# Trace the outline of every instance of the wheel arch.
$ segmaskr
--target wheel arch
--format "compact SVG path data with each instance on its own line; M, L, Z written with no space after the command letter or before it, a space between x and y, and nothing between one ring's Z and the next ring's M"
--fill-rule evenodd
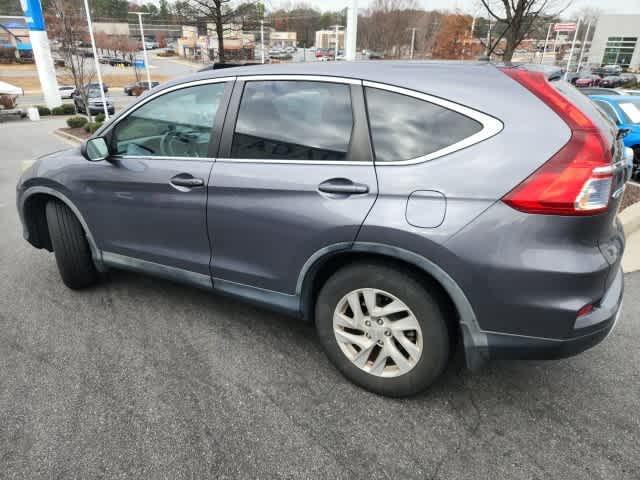
M473 309L465 294L452 277L434 262L413 252L397 247L376 243L356 242L332 245L318 251L305 263L298 279L296 293L300 299L300 310L304 319L313 320L317 294L324 283L334 272L348 264L359 261L374 260L382 260L391 261L398 266L408 267L422 278L436 284L448 299L455 310L457 321L464 346L466 362L469 368L476 369L488 359L487 337L479 326Z
M99 270L103 270L102 255L84 217L74 203L64 194L50 187L42 186L35 186L27 189L21 198L20 205L20 212L23 219L25 239L37 248L43 248L49 251L53 251L46 217L45 208L47 202L53 199L60 201L66 205L77 218L82 227L88 242L94 262Z

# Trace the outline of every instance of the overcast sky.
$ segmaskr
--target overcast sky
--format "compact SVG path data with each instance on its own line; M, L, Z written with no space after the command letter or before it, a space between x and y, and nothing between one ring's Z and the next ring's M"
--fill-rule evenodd
M640 0L574 0L572 5L568 11L569 14L584 7L595 7L607 13L634 14L640 14ZM427 9L443 9L454 10L457 8L466 12L472 13L482 5L480 0L417 0L418 4ZM303 0L304 3L308 3L321 10L333 10L344 8L347 4L349 0ZM281 4L298 3L298 0L267 0L266 3L268 8L272 6L276 8ZM358 4L359 8L366 8L371 0L358 0Z

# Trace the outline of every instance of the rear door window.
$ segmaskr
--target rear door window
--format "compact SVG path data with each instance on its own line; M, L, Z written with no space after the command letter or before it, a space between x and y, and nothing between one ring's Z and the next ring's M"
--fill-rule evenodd
M616 113L611 105L610 105L606 102L599 100L595 100L595 102L608 117L615 123L619 123L619 121Z
M481 123L462 114L436 104L398 93L372 87L366 87L366 100L376 162L387 162L411 160L437 151L461 141L479 132L483 127Z
M272 81L248 81L245 85L233 137L232 150L232 158L319 161L331 160L336 161L347 160L354 122L353 117L349 85L325 82L309 81L293 81L276 80Z

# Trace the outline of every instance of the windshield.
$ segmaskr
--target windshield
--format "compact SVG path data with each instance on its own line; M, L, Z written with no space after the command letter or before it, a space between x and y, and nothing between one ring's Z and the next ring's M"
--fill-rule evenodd
M101 93L99 89L89 89L87 92L87 97L90 98L97 98L101 97Z
M628 99L619 102L620 109L623 111L628 123L636 124L640 124L640 98Z

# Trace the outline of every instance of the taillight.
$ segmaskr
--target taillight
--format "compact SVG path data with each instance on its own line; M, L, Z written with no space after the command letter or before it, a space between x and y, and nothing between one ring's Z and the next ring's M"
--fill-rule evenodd
M611 164L611 149L598 129L587 115L561 94L550 84L542 73L513 68L504 68L503 72L524 86L551 108L565 121L572 131L571 138L555 155L524 181L505 196L503 202L515 209L528 213L555 215L594 215L607 210L613 179L613 168Z

